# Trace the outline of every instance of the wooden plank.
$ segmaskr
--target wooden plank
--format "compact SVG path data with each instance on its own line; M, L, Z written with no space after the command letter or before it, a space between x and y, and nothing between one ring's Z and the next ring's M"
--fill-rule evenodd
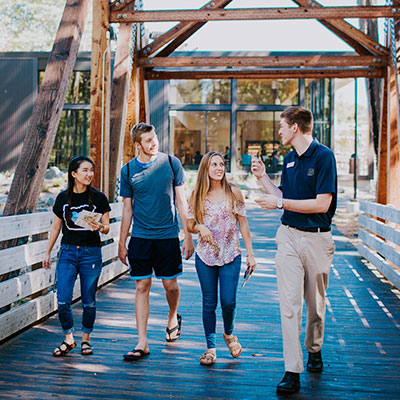
M116 222L110 225L110 231L106 234L100 234L101 241L111 240L112 239L116 240L119 238L119 234L120 226L121 222L119 221Z
M400 210L391 205L384 205L367 201L360 200L360 210L370 215L392 222L400 225Z
M358 250L361 256L362 256L366 259L377 268L379 272L383 275L395 286L400 289L400 272L392 267L392 266L381 257L371 250L360 241L358 245Z
M110 219L113 218L117 218L122 216L122 212L123 204L122 202L118 202L114 203L110 203L110 209L111 207L110 215Z
M0 315L0 341L29 326L56 311L57 307L56 293L52 291L47 294L20 305ZM99 286L103 285L118 276L127 271L127 267L118 260L104 267L103 266L102 274L99 280ZM80 292L79 277L75 283L73 299L75 300L79 298Z
M40 291L53 285L55 276L55 268L48 270L41 268L40 269L23 274L19 276L0 283L0 308L8 305Z
M360 214L358 218L358 223L363 227L386 240L391 242L397 245L400 245L400 231L377 220L369 218L367 216Z
M47 239L18 246L0 250L0 275L21 269L43 261L46 253L47 245ZM52 251L52 255L56 256L60 245L60 238L54 246Z
M28 125L23 147L8 196L3 215L25 214L27 210L33 212L37 205L49 158L53 145L64 103L66 94L78 51L85 23L89 9L89 0L67 0L49 59L30 120Z
M108 196L108 168L109 146L109 123L111 70L110 65L110 61L111 55L108 47L109 9L107 0L93 0L93 7L92 40L91 63L91 88L90 111L90 156L95 164L95 172L93 182L94 187L98 188Z
M139 58L139 67L150 68L158 68L167 67L171 68L178 67L251 67L344 67L357 66L378 67L382 68L386 66L388 61L388 57L366 56L330 56L316 55L314 56L256 56L238 57L234 56L222 57L163 57Z
M14 216L6 216L0 218L0 241L23 237L49 231L53 218L52 212L45 212L41 213L37 213Z
M383 77L384 73L384 69L355 68L351 69L328 68L324 69L280 69L276 68L269 70L264 69L258 70L254 69L242 70L210 70L206 71L198 70L164 71L157 70L147 71L145 75L145 79L150 80L190 79L275 79L279 78L283 79L288 78L315 78L319 79L326 78L356 78L360 77L377 78Z
M388 198L388 128L388 119L389 111L388 107L389 83L388 74L389 66L385 71L383 87L382 104L379 141L378 160L377 182L376 201L381 204L387 204Z
M117 11L111 11L110 16L110 22L117 22L115 23L128 22L140 23L149 22L194 21L198 22L217 21L244 20L280 20L303 19L326 19L363 18L363 19L392 17L395 18L400 16L400 11L390 6L351 6L341 7L327 7L319 8L315 7L261 8L244 8L217 10L219 9L179 10L130 11L119 12Z
M142 54L148 56L160 49L168 43L172 41L169 48L166 53L163 53L163 56L167 56L172 52L189 37L195 32L202 27L206 23L181 22L154 40L144 48ZM222 8L229 4L233 0L212 0L205 4L201 9Z
M381 255L396 266L400 268L400 254L397 250L381 239L369 233L365 229L359 228L358 234L360 239L364 244L368 246Z
M117 175L119 176L121 165L123 142L125 135L126 116L127 112L129 88L131 64L132 60L130 54L132 38L132 24L128 24L122 23L120 26L118 37L117 48L115 56L111 100L110 121L110 152L109 175L109 188L108 192L112 201L115 193Z
M355 28L350 24L342 20L331 20L327 21L324 19L318 19L318 21L329 29L339 37L353 47L360 54L365 54L365 52L359 50L359 46L361 45L371 53L374 54L388 55L389 53L387 49L382 46L376 41L366 34ZM314 0L293 0L297 5L305 7L312 7L320 9L325 8L321 4ZM353 44L357 44L354 47Z

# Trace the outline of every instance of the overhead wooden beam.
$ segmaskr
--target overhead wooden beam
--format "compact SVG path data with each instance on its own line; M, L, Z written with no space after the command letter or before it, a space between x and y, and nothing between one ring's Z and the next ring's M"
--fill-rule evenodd
M163 52L163 56L166 56L173 52L176 48L195 32L202 27L206 23L181 22L146 46L141 53L143 56L148 56L154 53L161 48L172 41L176 40L175 44L171 44L170 50ZM233 0L212 0L203 6L200 10L204 9L206 10L214 8L222 8L229 4Z
M324 7L320 8L302 6L304 7L280 8L254 8L228 9L220 10L216 9L182 10L165 10L143 11L123 11L125 12L112 11L110 22L161 22L180 21L197 22L218 21L241 20L267 20L312 19L330 19L361 18L365 19L374 18L384 18L389 17L398 18L400 14L399 10L390 6L368 6Z
M360 44L372 54L383 55L388 55L388 50L370 37L343 20L335 20L331 19L328 21L322 18L318 18L318 21L351 46L360 54L365 54L364 50L360 50ZM311 7L314 9L327 9L315 0L291 0L302 7Z
M67 0L51 53L45 71L43 79L27 129L22 150L8 196L3 215L23 214L34 211L38 202L45 174L61 115L68 87L73 70L86 20L89 12L90 0Z
M275 68L270 70L262 69L258 70L254 69L240 70L204 70L166 71L154 70L146 72L145 77L148 80L192 79L253 79L304 78L356 78L360 77L381 78L384 76L384 69L358 68L349 69L339 68L313 69L308 68L288 69L281 69Z
M110 112L110 152L109 175L109 188L110 200L113 201L116 184L116 179L121 166L122 151L125 134L126 117L127 113L129 84L130 80L130 73L132 60L130 54L132 39L132 23L120 24L118 36L117 46L114 63Z
M304 67L347 67L352 66L385 67L387 64L387 56L334 56L314 55L312 56L254 56L238 57L234 56L224 57L165 57L139 58L139 66L146 68L185 67Z
M109 128L110 94L111 73L110 62L111 55L108 46L109 12L108 0L93 0L92 46L91 61L91 99L90 103L91 107L90 118L90 156L95 164L95 171L93 185L97 188L104 191L107 196L109 187L108 183L109 171L108 167L109 157Z
M130 5L136 1L134 0L112 0L114 1L110 2L110 9L114 11L122 10L126 8Z

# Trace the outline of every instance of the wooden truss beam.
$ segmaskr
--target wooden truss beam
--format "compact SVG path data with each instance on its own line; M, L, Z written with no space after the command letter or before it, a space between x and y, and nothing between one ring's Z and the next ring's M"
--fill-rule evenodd
M400 10L389 6L320 7L304 7L282 8L271 8L227 9L222 10L214 9L184 10L131 11L111 11L110 22L135 22L137 23L150 22L186 21L191 22L224 21L235 20L271 20L294 19L333 19L356 18L371 19L369 18L389 17L398 18L400 15Z
M90 0L67 0L51 53L45 71L43 79L26 132L23 147L10 189L3 215L23 214L27 211L31 212L35 210L39 197L62 111L68 87L73 70L85 24L89 11Z
M231 70L205 70L165 71L154 70L146 72L145 77L148 80L192 79L258 79L313 78L319 79L324 78L356 78L360 77L377 78L382 78L384 75L384 68L339 68L313 69L309 68L287 69L281 69L275 68L270 70L263 69Z
M370 37L343 20L332 20L327 21L323 18L318 18L318 21L351 46L360 54L367 54L367 52L374 54L387 55L388 53L387 49L382 46ZM314 0L293 0L297 5L304 7L312 7L319 10L326 8L316 1Z
M383 56L379 57L375 56L330 56L315 55L311 56L275 56L219 57L163 57L139 58L139 66L147 68L178 67L347 67L351 66L384 67L387 65L387 57Z
M181 22L175 26L171 29L159 37L155 39L152 43L147 45L143 50L141 54L148 56L154 53L172 41L175 41L169 45L169 49L163 52L162 56L166 56L170 54L181 44L189 37L195 32L203 26L205 22L198 23L194 22ZM212 0L205 5L199 10L209 10L213 8L222 8L229 4L233 0Z

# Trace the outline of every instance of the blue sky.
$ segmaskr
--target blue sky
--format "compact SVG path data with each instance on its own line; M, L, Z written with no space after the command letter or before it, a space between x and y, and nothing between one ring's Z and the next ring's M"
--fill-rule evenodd
M186 41L186 50L221 51L238 51L242 50L255 51L352 51L354 50L318 22L313 20L291 20L289 21L241 21L209 22ZM143 0L145 10L166 9L197 9L206 4L208 0ZM283 7L296 7L295 3L290 0L233 0L228 8ZM357 5L357 0L319 0L321 4L328 6L352 6ZM147 23L146 27L151 31L164 32L177 23ZM380 19L380 42L384 43L383 32L383 19ZM349 20L348 21L358 28L358 20ZM385 5L385 0L379 0L378 5Z

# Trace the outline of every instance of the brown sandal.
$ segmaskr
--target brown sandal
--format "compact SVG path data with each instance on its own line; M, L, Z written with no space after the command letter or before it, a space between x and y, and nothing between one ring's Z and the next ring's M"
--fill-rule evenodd
M64 356L70 352L70 351L76 347L76 342L71 343L73 344L68 344L67 342L63 341L53 352L53 356L58 357Z
M233 336L228 338L224 335L224 339L232 356L235 358L239 357L242 351L242 347L239 342L237 336Z
M209 349L208 350L204 352L200 358L200 364L205 365L211 365L215 362L217 358L215 353Z

